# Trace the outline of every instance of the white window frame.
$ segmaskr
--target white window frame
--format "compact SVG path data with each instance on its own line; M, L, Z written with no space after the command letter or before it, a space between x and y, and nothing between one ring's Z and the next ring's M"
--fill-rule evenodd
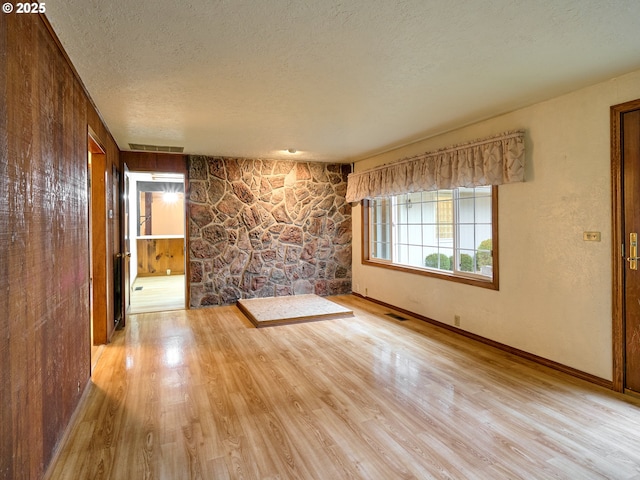
M442 270L434 268L397 263L399 255L398 250L399 246L395 240L399 238L397 218L396 220L398 196L383 197L388 200L390 205L391 219L389 230L390 258L386 259L373 257L373 246L371 241L374 237L373 232L374 222L370 220L372 200L364 200L362 211L363 220L362 243L362 260L363 264L404 271L421 275L430 276L461 283L499 290L498 245L498 187L494 186L491 193L492 215L491 227L492 231L492 277L473 272L461 271L460 266L462 253L459 245L460 227L459 189L452 189L453 213L453 241L452 245L454 261L451 270ZM473 256L477 259L477 255Z

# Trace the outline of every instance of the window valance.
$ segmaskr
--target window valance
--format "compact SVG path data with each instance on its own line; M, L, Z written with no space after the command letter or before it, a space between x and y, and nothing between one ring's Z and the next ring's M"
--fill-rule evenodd
M467 187L497 185L524 181L525 148L524 143L524 130L508 132L492 137L423 154L394 163L357 173L351 173L348 177L346 200L350 202L357 202L363 199L421 191Z

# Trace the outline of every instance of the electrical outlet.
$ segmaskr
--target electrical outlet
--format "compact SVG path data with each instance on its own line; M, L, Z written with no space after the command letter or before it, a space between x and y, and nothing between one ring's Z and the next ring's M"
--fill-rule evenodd
M461 324L461 319L460 315L454 315L454 325L459 327Z
M356 293L359 293L360 289L359 284L356 283L354 286L354 289Z
M368 295L368 288L365 288L365 292L364 296L367 297Z

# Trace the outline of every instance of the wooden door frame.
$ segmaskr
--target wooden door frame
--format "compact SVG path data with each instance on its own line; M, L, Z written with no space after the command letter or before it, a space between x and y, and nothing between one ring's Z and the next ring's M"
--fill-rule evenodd
M105 171L106 165L106 150L97 139L96 135L89 128L88 137L88 151L92 153L91 176L91 203L90 207L91 235L91 257L93 276L92 286L93 324L93 345L95 346L107 343L108 301L108 292L107 283L109 275L106 255L108 234L106 208L107 210L106 187L107 183Z
M190 232L189 223L189 208L188 193L190 188L189 177L188 156L180 154L164 154L148 152L134 152L122 151L120 158L122 163L127 165L131 173L174 173L183 175L184 189L184 239L185 271L185 299L184 303L185 309L190 309L190 288L191 284L190 279L190 267L191 263L189 259Z
M632 101L610 107L611 131L611 169L612 191L612 325L612 341L613 363L612 382L614 391L624 392L625 386L625 318L624 295L624 277L625 267L623 243L626 241L623 230L624 226L623 208L624 204L623 191L622 125L621 120L624 113L640 109L640 99Z

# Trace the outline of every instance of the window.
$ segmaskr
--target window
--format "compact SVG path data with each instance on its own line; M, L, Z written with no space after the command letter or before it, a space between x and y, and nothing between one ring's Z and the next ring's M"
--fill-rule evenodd
M481 187L421 192L364 200L363 211L363 263L402 270L490 288L498 289L497 260L497 187Z

